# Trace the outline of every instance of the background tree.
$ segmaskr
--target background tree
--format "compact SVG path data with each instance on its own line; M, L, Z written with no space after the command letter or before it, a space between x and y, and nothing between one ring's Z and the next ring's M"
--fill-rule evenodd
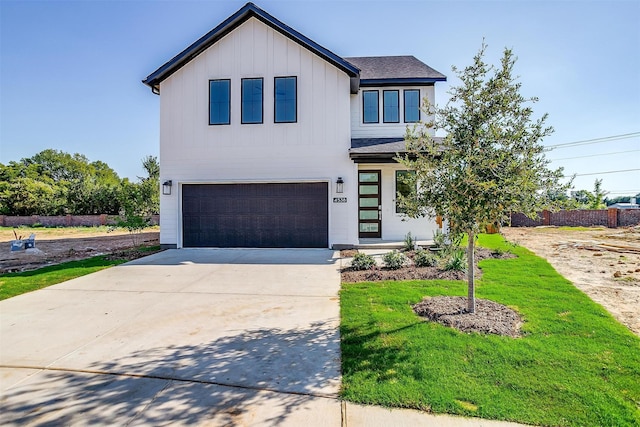
M476 236L485 225L506 220L510 212L519 211L531 217L537 216L537 211L549 205L548 194L560 191L558 184L563 176L561 169L550 171L541 140L552 132L552 128L545 126L547 115L535 120L530 106L537 98L526 98L520 94L521 85L512 74L516 59L510 49L505 49L499 67L488 66L483 59L486 47L484 43L471 64L462 71L452 68L462 83L450 90L451 99L444 108L431 107L425 99L425 114L435 117L433 122L421 123L406 132L407 154L399 160L409 169L416 171L415 175L408 175L414 190L408 197L397 196L400 202L410 216L439 215L450 221L450 234L457 236L468 233L468 312L475 313L474 249ZM438 143L430 136L432 130L444 130L448 134Z
M71 154L51 149L47 149L31 157L22 159L18 162L13 161L6 165L0 165L0 212L9 215L31 215L35 214L46 215L75 214L117 214L120 208L117 195L120 190L121 181L116 172L102 161L91 162L81 154Z

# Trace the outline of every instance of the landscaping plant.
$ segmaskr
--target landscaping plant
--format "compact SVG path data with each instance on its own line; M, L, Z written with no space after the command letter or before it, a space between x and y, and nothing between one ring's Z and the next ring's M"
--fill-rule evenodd
M408 260L406 256L400 252L395 250L387 253L383 256L383 261L386 267L390 269L395 270L402 268L406 264Z
M462 82L450 90L451 100L443 107L433 107L425 100L424 111L427 117L434 117L433 121L419 123L406 133L407 153L398 160L407 168L416 172L408 175L410 195L397 195L401 207L409 217L440 216L449 221L449 234L455 238L467 233L468 312L475 313L474 247L477 235L485 225L506 220L511 212L521 212L531 217L536 216L538 211L551 206L546 194L561 192L566 188L559 184L563 177L562 169L550 170L544 154L545 148L540 141L553 131L545 123L547 115L534 119L531 105L537 98L526 98L520 94L521 86L513 72L516 59L511 49L505 49L500 66L494 67L484 62L486 46L484 42L472 64L461 71L452 67ZM436 140L432 135L438 130L446 132L445 138Z
M376 264L374 259L372 256L359 252L354 255L351 263L351 267L355 270L367 270L371 268Z
M414 260L414 264L418 267L433 267L437 265L437 260L436 256L429 252L425 250L420 249L415 252Z

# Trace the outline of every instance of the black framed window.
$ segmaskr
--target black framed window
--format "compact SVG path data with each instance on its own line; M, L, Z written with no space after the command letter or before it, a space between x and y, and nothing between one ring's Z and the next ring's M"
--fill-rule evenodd
M415 171L402 170L398 170L396 173L396 196L401 195L407 197L412 193L412 188L408 181L411 177L415 175ZM405 209L400 206L398 202L396 202L396 213L406 213Z
M230 79L221 79L219 80L209 80L209 125L226 125L230 124Z
M419 121L420 117L420 90L404 90L404 123L414 123Z
M399 123L399 90L384 90L383 93L383 123Z
M379 123L379 93L376 89L372 91L363 91L363 123Z
M263 78L247 78L242 79L241 92L241 123L246 124L263 123Z
M275 123L295 123L297 120L297 77L275 77L274 92L274 119Z

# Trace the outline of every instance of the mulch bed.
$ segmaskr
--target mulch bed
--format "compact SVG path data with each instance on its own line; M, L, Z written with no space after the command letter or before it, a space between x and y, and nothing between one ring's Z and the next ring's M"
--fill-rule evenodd
M484 334L494 334L516 338L520 336L520 327L523 322L521 317L513 310L501 304L488 300L476 299L476 310L474 314L467 313L467 297L453 297L441 296L424 298L421 302L412 306L415 313L428 320L469 333L474 332Z
M436 267L417 267L412 264L400 269L394 270L383 267L377 267L367 270L355 270L350 267L345 268L341 270L341 277L343 282L353 283L367 281L376 281L425 280L433 280L437 279L446 280L465 280L466 276L466 272L458 271L446 271ZM481 260L489 258L510 258L515 255L509 253L497 254L488 249L482 248L476 248L475 255L475 259L476 263ZM342 257L353 257L358 250L344 250L340 252ZM481 271L476 264L475 273L475 278L481 277ZM404 253L411 259L413 258L413 251Z
M458 297L440 296L438 297L426 297L419 303L412 306L415 313L426 320L435 322L467 333L494 334L516 338L520 336L520 327L523 322L521 317L513 310L501 304L488 300L476 299L476 309L474 314L467 313L467 297ZM452 280L466 280L466 272L458 271L446 271L436 267L417 267L412 264L395 270L377 266L371 269L358 271L348 267L341 270L342 281L351 283L355 282L372 281L431 280L435 279ZM486 258L512 258L516 255L509 253L497 253L484 248L476 248L475 257L476 263ZM345 250L340 252L342 257L352 257L358 252L354 250ZM482 271L475 265L475 277L480 278ZM414 252L405 252L409 259L413 258Z

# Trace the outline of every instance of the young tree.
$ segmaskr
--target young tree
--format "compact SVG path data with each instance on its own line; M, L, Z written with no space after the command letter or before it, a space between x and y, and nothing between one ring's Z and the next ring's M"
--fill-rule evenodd
M552 132L552 128L545 125L547 114L536 120L529 104L535 102L537 98L527 98L520 94L521 85L512 73L516 59L511 50L505 49L500 66L496 67L486 64L483 59L487 47L484 43L471 64L460 72L455 66L453 70L459 77L462 83L450 90L451 99L444 108L433 107L425 101L424 111L435 119L430 123L421 123L406 132L407 154L398 161L417 173L409 176L414 191L407 197L397 196L409 216L439 215L449 220L452 235L458 237L464 233L468 233L468 312L475 313L474 249L476 236L485 225L505 220L511 211L520 211L533 218L541 208L547 207L547 194L556 193L563 174L561 169L550 171L541 140ZM446 130L447 136L437 142L431 135L431 130Z

